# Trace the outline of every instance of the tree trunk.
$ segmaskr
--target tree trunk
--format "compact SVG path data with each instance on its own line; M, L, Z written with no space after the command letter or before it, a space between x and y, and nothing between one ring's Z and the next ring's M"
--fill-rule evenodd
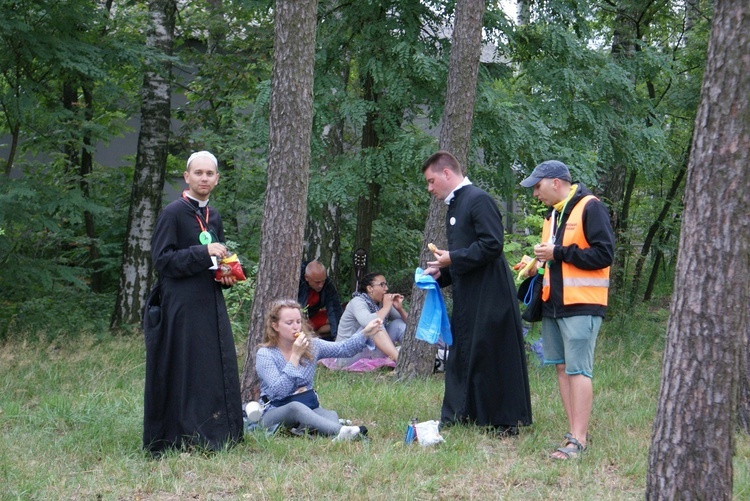
M13 167L18 146L19 139L20 133L20 126L18 122L11 124L11 139L10 150L5 165L4 173L5 177L10 177L11 172Z
M711 37L689 164L674 291L671 306L658 405L650 451L647 481L647 499L695 499L728 500L732 498L734 435L736 425L738 393L741 383L747 384L747 373L741 373L741 353L750 328L747 306L750 302L750 288L747 277L750 272L750 181L746 167L750 159L750 109L747 98L750 89L750 6L745 0L716 0Z
M340 272L340 207L333 203L325 203L323 207L316 212L315 216L307 218L304 243L304 252L303 259L308 260L319 260L327 269L327 275L335 284L339 284Z
M481 36L485 6L484 0L459 0L456 5L455 22L452 38L445 106L440 139L440 148L451 152L458 160L465 170L467 166L473 120L479 62L481 51ZM435 347L416 340L415 335L424 302L424 292L417 287L413 286L407 327L397 366L397 377L402 379L428 376L434 368ZM443 249L445 242L445 204L441 201L433 198L430 204L419 263L424 263L434 258L425 246L432 241Z
M341 242L340 235L341 207L337 201L326 201L319 207L313 207L307 217L305 237L304 257L309 260L315 259L327 266L327 275L339 290L342 283L341 270ZM321 183L332 182L332 175L329 171L331 161L338 158L344 154L345 121L340 117L333 122L324 127L324 140L325 146L324 153L316 160L319 167ZM349 64L345 64L339 74L342 88L349 86L350 70Z
M357 205L357 220L354 245L354 250L363 248L368 256L368 262L372 259L371 253L372 229L373 222L377 217L379 206L379 196L381 187L377 180L368 181L367 194L359 197ZM375 128L375 121L377 117L377 112L369 111L364 125L361 144L362 154L366 155L369 149L376 148L381 144ZM374 109L377 104L377 96L373 89L373 80L372 75L368 73L364 79L364 100L372 103ZM356 272L352 277L352 290L356 287Z
M640 284L640 279L643 269L644 263L651 250L654 239L658 235L663 233L662 229L667 216L677 195L679 187L682 187L682 181L685 175L687 167L686 162L683 162L679 171L673 180L669 191L664 201L663 207L656 219L649 228L643 244L634 269L633 280L630 296L631 300L635 300Z
M95 225L94 215L90 211L84 210L84 219L85 231L88 241L90 280L90 288L93 293L102 293L102 266L98 261L100 256ZM84 127L83 143L80 159L80 180L83 196L88 199L90 195L89 177L93 170L93 146L91 136L90 127ZM82 89L84 100L84 116L87 123L93 121L93 95L89 83L82 83Z
M303 257L307 260L318 260L327 267L327 275L338 287L340 276L340 228L341 210L338 204L331 202L326 202L320 207L316 207L308 215L305 227L304 250ZM336 158L343 153L343 124L332 124L327 139L326 157L319 160L320 166L321 178L325 179L328 169L327 160Z
M167 61L155 61L151 60L144 76L142 91L141 122L126 233L116 302L109 329L113 332L122 324L134 324L140 322L142 309L152 284L153 276L153 264L151 260L151 237L161 208L169 140L171 104L171 64ZM171 57L175 27L176 0L152 0L148 3L151 22L146 42L147 48Z
M629 200L625 198L626 187L635 183L635 171L630 172L623 159L624 154L618 146L619 130L611 129L609 135L616 162L607 168L602 170L599 180L599 193L608 203L613 230L615 235L616 251L612 268L613 272L610 285L610 294L615 295L622 289L626 270L625 264L630 252L630 244L626 237L628 221L627 214L629 210ZM636 41L639 37L638 23L642 21L644 17L637 11L639 7L628 0L622 0L617 2L615 19L613 25L613 39L611 51L612 56L615 61L624 61L634 56L636 51ZM613 99L612 106L618 109L619 103ZM636 85L635 77L632 77L633 85Z
M259 383L254 364L254 354L263 337L264 317L270 303L279 298L296 298L305 224L312 127L314 58L317 0L277 0L275 4L275 19L274 62L271 86L267 182L256 288L250 315L250 323L245 362L242 377L243 403L258 398Z
M665 262L663 248L666 242L670 241L672 236L672 230L671 230L661 232L659 239L658 251L656 253L644 296L644 302L648 302L651 299L658 275L659 269L663 260Z
M740 387L738 411L738 423L742 431L747 434L750 434L750 333L746 326L746 331L742 337L740 373Z

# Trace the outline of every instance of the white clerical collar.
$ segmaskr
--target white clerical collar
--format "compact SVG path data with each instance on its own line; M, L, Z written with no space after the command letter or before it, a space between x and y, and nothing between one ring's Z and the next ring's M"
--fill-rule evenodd
M197 198L193 197L186 191L185 194L187 197L197 202L198 202L200 208L206 207L208 205L209 201L208 199L204 201L202 200L198 200Z
M448 206L456 194L454 193L461 188L472 184L468 177L464 177L463 179L454 189L445 199L444 201Z

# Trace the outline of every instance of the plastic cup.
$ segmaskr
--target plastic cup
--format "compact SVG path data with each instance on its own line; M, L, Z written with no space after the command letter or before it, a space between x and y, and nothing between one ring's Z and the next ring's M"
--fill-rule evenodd
M247 404L245 408L245 412L247 417L250 422L257 422L261 419L263 409L260 403L252 401Z

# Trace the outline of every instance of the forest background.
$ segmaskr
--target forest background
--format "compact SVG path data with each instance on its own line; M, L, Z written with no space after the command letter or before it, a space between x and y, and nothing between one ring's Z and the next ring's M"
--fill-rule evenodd
M229 244L239 253L251 280L231 292L232 318L241 336L252 299L263 212L273 38L273 4L268 1L180 2L175 5L173 46L166 51L146 40L152 23L146 2L2 1L0 68L4 174L0 191L0 340L11 336L50 337L69 332L132 332L151 282L128 278L122 252L128 252L128 236L144 207L133 207L135 179L148 169L146 152L122 151L117 161L96 161L125 134L139 133L139 149L148 142L150 122L139 121L148 73L161 72L169 84L173 102L166 169L156 173L171 189L155 206L179 191L184 162L190 152L207 148L219 156L222 180L212 199L222 212ZM649 1L577 2L553 0L517 3L517 19L511 19L497 2L487 2L471 146L467 168L471 180L494 194L504 213L509 261L519 258L537 240L543 209L518 183L536 164L552 157L563 161L609 205L617 236L617 260L611 298L615 310L669 297L678 240L682 189L705 60L712 4L704 1ZM438 146L435 132L441 125L454 1L323 2L318 3L315 54L314 113L304 258L322 260L345 298L352 290L352 252L366 248L369 268L384 273L393 290L408 293L419 255L429 198L418 166Z

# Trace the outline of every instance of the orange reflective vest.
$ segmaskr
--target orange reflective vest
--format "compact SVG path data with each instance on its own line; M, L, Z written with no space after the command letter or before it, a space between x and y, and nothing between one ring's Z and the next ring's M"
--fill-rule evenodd
M608 302L608 294L610 267L594 270L584 270L562 261L561 266L563 281L562 285L563 305L582 304L596 304L606 306ZM592 194L582 198L572 209L566 222L562 242L555 242L564 246L575 244L584 249L590 247L584 235L582 217L585 206L590 201L596 199ZM542 299L546 301L550 296L550 273L545 273L543 278ZM542 233L542 242L548 242L551 232L551 218L544 221Z

